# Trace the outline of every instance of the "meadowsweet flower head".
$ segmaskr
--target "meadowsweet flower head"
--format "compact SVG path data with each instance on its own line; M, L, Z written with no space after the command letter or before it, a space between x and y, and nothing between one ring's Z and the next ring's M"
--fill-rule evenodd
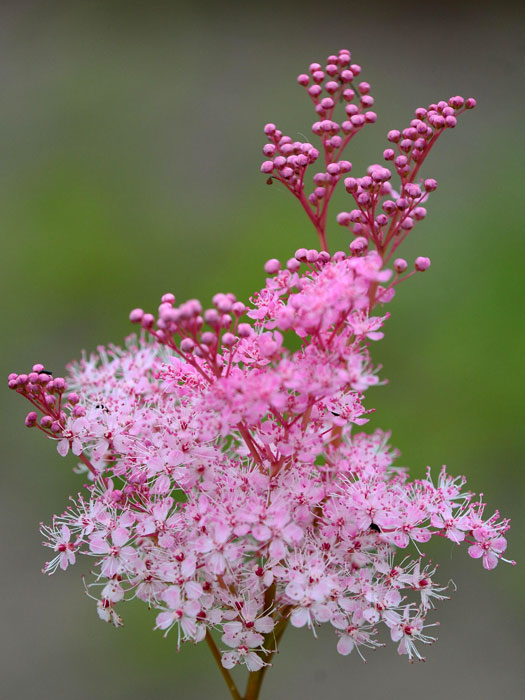
M351 163L342 157L348 144L363 127L376 121L369 84L360 79L361 70L345 49L297 77L313 104L316 116L312 129L317 145L291 140L273 124L267 124L262 172L297 198L317 232L321 250L300 248L285 263L273 258L265 263L266 283L246 304L231 293L217 293L206 308L196 298L178 304L173 293L164 294L155 313L134 308L129 320L141 328L123 347L109 346L70 365L68 378L55 377L39 364L29 374L10 374L8 386L33 404L24 422L54 440L61 457L72 452L89 478L85 492L41 531L54 556L43 569L50 574L74 564L80 554L92 558L93 577L87 585L101 619L120 626L125 602L137 597L156 610L155 628L176 638L176 645L207 639L225 670L241 663L261 680L287 623L315 631L320 624L332 626L338 652L346 655L378 646L377 633L383 625L402 656L422 660L421 648L432 642L425 616L447 596L447 588L435 581L436 567L423 561L421 547L434 537L447 538L491 570L503 559L509 521L496 513L486 516L484 504L464 489L464 479L450 476L445 468L412 481L407 470L394 466L398 454L383 431L363 432L370 412L365 403L366 389L381 382L369 348L383 337L389 304L400 281L431 267L429 258L419 255L413 264L392 255L417 223L426 217L426 203L436 180L419 178L420 167L436 141L474 101L457 96L417 110L407 129L390 131L384 157L389 167L373 164L362 177L350 177ZM329 253L326 232L329 200L341 179L352 201L350 210L339 214L336 221L353 232L346 252ZM256 698L260 680L250 684L245 698ZM222 650L218 650L210 632L218 631Z

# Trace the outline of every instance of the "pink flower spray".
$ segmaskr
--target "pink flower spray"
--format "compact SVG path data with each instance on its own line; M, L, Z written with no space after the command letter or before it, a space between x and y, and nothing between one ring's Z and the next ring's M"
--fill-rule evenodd
M492 570L503 558L509 521L496 513L486 516L484 503L464 488L465 480L442 471L411 481L406 469L393 466L397 455L384 431L360 432L369 412L362 404L365 390L380 380L369 355L369 342L382 339L387 305L399 283L431 266L428 257L417 257L413 265L393 254L426 213L426 202L438 183L418 176L422 164L436 142L475 101L457 96L417 110L407 129L389 131L384 165L373 164L362 177L349 176L353 165L342 157L353 136L376 120L369 84L360 80L361 66L351 63L350 51L342 50L298 77L314 105L316 146L287 137L273 124L266 124L263 170L268 182L280 182L299 201L318 234L320 250L301 248L284 264L273 258L265 264L266 285L245 304L230 293L217 293L206 310L195 298L177 305L174 294L163 294L157 315L134 308L129 317L143 332L127 339L125 348L111 346L70 365L67 382L36 363L28 374L10 374L8 385L33 405L24 422L56 442L60 456L73 452L90 481L83 492L42 531L54 557L43 568L49 574L75 563L78 554L93 558L93 581L86 587L102 620L121 626L120 609L127 600L138 598L157 611L155 627L181 644L207 641L234 699L255 700L287 625L315 630L322 623L333 627L338 653L361 655L378 646L378 628L386 627L400 654L422 660L421 647L433 642L425 616L448 591L434 579L436 568L426 562L419 548L434 536L448 538ZM348 251L329 252L326 231L329 203L340 180L350 196L349 210L337 214L337 222L354 234ZM228 669L240 664L249 669L245 694L238 690ZM298 351L287 350L286 338L295 335L301 340Z

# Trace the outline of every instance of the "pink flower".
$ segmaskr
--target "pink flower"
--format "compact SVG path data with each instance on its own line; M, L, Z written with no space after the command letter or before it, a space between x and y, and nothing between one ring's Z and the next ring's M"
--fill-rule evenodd
M156 628L168 631L176 624L179 629L179 642L191 639L197 641L201 641L205 633L205 628L197 623L197 616L202 607L196 598L185 600L179 586L171 586L164 591L161 596L162 600L167 604L169 610L158 614L156 620Z
M109 542L107 533L101 534L96 533L90 536L89 541L89 550L95 555L103 555L101 569L101 573L106 577L110 578L116 575L121 575L132 569L132 565L137 555L135 550L132 546L127 544L130 538L128 530L124 527L120 527L111 532L109 536L111 543Z
M484 568L490 570L496 567L501 556L507 547L507 542L504 536L495 536L491 533L487 532L480 528L474 531L476 543L470 546L468 550L469 555L474 558L482 558Z
M43 570L46 573L51 574L55 572L58 567L65 571L69 565L74 565L76 560L75 553L77 549L76 543L70 542L71 534L70 527L63 525L57 530L43 527L42 531L50 541L45 545L52 547L57 554L51 561L47 562Z
M196 298L179 303L170 291L161 297L156 315L135 307L129 319L141 327L140 337L131 336L122 348L111 345L71 365L68 378L54 377L39 363L28 374L9 374L8 387L32 402L24 423L54 440L63 457L71 450L91 476L87 490L42 532L56 556L43 569L49 574L73 564L77 554L92 556L93 577L86 590L96 592L99 618L120 627L122 620L116 609L135 597L156 611L156 629L177 634L177 649L184 642L198 643L216 631L227 649L214 652L225 670L243 663L252 674L267 665L286 625L309 628L314 635L321 624L333 627L340 655L379 646L375 635L386 626L400 654L422 660L418 645L431 643L426 616L446 590L433 580L437 569L422 565L421 546L434 537L446 537L456 544L468 543L470 557L482 558L485 569L494 569L505 550L509 520L483 513L486 505L464 490L465 480L441 470L435 484L429 471L424 479L412 480L407 468L395 466L398 452L390 447L388 432L356 432L369 418L365 392L385 381L372 361L370 346L383 338L388 304L402 281L429 268L431 260L419 255L412 267L394 251L428 211L422 206L438 185L433 179L419 180L418 171L437 139L476 103L458 96L418 109L406 130L388 132L387 167L373 163L362 177L349 175L353 165L343 158L345 147L359 130L376 121L370 85L359 78L361 67L351 61L350 51L342 50L298 77L316 110L312 130L319 147L287 137L272 123L267 124L262 172L290 192L305 211L319 239L320 250L300 248L284 263L272 257L265 265L266 281L247 306L230 292L216 294L206 308ZM336 220L355 236L345 250L330 254L326 233L328 206L341 180L351 205Z
M398 647L398 653L402 655L406 654L412 663L414 657L420 660L424 660L416 647L416 643L430 644L434 642L435 638L423 634L424 624L424 619L420 612L416 612L413 616L410 606L406 606L402 615L394 611L389 611L385 613L384 618L387 625L390 629L391 637L394 642L399 642Z

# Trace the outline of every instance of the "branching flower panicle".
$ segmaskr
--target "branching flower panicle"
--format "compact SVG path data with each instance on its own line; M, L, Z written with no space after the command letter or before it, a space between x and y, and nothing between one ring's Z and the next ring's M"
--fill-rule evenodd
M360 80L361 69L345 49L298 77L314 105L316 116L312 129L317 145L291 140L273 124L267 124L262 173L286 187L302 205L319 238L320 250L301 248L287 261L266 261L267 284L245 304L230 293L216 293L208 309L194 299L178 304L173 293L163 294L156 314L134 308L129 318L142 329L121 348L111 346L70 365L67 381L36 364L28 374L10 374L9 387L33 404L24 422L56 442L60 456L72 452L89 480L85 493L41 531L54 555L43 569L50 574L74 564L80 554L92 558L93 578L87 586L102 619L120 626L123 603L136 598L157 610L155 628L182 643L208 641L234 698L242 698L227 670L242 663L250 673L245 699L257 699L265 672L287 624L312 630L325 623L334 629L337 650L344 655L377 647L381 625L408 660L422 659L421 648L432 642L425 616L447 592L434 578L436 567L422 561L421 547L433 537L447 538L492 570L503 558L509 521L496 513L486 516L483 502L464 490L464 480L451 477L446 470L415 480L394 464L398 454L383 431L363 432L370 410L365 408L364 393L381 380L370 356L370 345L380 340L397 284L431 265L428 257L417 257L411 271L406 260L392 257L406 236L426 215L426 202L437 181L419 178L421 165L441 134L456 125L458 116L476 104L459 96L418 109L407 129L389 131L384 166L373 164L361 178L348 176L353 165L342 157L353 136L376 119L369 84ZM336 221L353 232L348 252L328 252L327 227L329 202L340 179L350 196L349 210L339 214ZM297 336L296 350L287 349L289 335ZM210 632L218 632L219 649Z

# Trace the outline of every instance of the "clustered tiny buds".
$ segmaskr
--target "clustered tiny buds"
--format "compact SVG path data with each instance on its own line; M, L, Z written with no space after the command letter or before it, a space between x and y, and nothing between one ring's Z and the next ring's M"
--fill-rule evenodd
M270 175L268 182L280 181L300 202L316 229L322 250L327 250L326 228L328 207L334 191L342 178L347 192L353 197L355 208L338 214L337 222L351 230L358 238L351 247L352 254L366 251L365 242L373 244L386 264L396 249L417 223L426 217L427 211L422 205L437 187L437 182L431 178L416 182L421 166L440 135L446 130L456 126L458 115L476 106L476 101L458 96L415 110L415 117L405 130L389 130L388 139L394 146L384 151L383 156L387 162L392 162L400 180L398 193L391 185L392 172L389 168L376 164L370 166L366 175L359 178L346 176L352 169L352 163L342 158L344 151L352 138L366 125L376 122L377 114L370 110L374 103L369 82L357 82L362 67L351 63L350 51L341 50L338 55L330 55L324 68L318 63L311 63L308 72L298 76L298 83L306 89L319 119L312 124L312 131L320 140L319 148L287 137L272 123L267 124L264 130L270 142L262 150L267 159L261 164L261 172ZM317 161L322 153L324 158L324 170L313 175L313 191L308 195L304 194L306 170ZM342 112L342 121L335 121L337 109ZM426 269L415 265L415 270Z
M8 386L33 404L24 422L54 440L62 457L71 449L90 481L85 490L42 531L54 555L43 571L66 569L81 554L94 558L93 581L86 587L102 619L120 626L122 604L136 597L157 610L156 629L174 633L177 644L207 640L222 665L233 698L242 698L226 669L243 663L251 673L245 699L258 698L261 680L287 624L312 630L323 623L332 626L341 655L376 648L379 628L385 625L400 654L422 660L421 646L433 642L426 616L448 591L434 579L437 567L426 560L419 547L435 536L468 546L468 554L492 570L503 558L509 521L496 512L486 516L483 500L464 490L464 478L450 476L445 468L412 481L407 470L394 465L398 452L389 446L389 433L361 431L371 410L364 407L365 390L381 381L370 357L370 343L381 339L388 314L382 309L394 296L396 284L431 266L428 257L418 256L412 266L399 256L388 266L395 250L426 213L425 202L438 184L432 179L418 180L419 168L442 132L455 126L458 115L476 104L459 96L417 110L408 128L389 132L385 161L393 163L399 182L395 192L389 168L373 164L362 178L346 177L353 166L341 156L353 136L376 119L369 84L360 80L361 69L344 49L297 78L313 102L317 118L312 128L319 146L292 140L267 123L262 172L285 186L299 200L319 236L321 250L299 248L285 264L274 257L265 263L266 285L245 304L230 293L216 294L207 309L195 298L177 305L174 294L163 294L156 315L136 307L129 318L143 330L122 348L111 346L70 365L68 381L35 364L29 374L10 374ZM326 233L328 204L341 178L354 207L336 218L353 232L348 251L328 252ZM294 351L286 348L285 333L298 336L300 347ZM318 162L311 193L305 194L307 173ZM219 652L210 632L219 632L223 648ZM340 104L345 120L334 121Z

